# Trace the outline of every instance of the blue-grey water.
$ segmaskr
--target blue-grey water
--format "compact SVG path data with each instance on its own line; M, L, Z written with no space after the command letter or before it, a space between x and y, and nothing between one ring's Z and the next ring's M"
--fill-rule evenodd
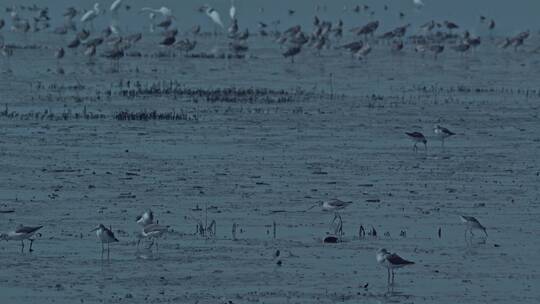
M538 253L540 160L538 62L535 10L540 5L535 1L426 1L423 10L415 10L411 1L387 1L390 12L383 12L384 1L326 1L327 9L316 13L323 19L345 21L345 36L320 54L306 47L292 65L273 38L254 35L248 39L249 52L243 59L197 58L193 55L220 55L226 53L227 37L183 33L199 23L207 33L214 30L207 17L195 11L199 1L124 1L132 5L130 12L119 12L124 33L143 32L143 38L130 51L140 53L121 58L118 66L100 55L110 46L102 45L92 62L81 53L65 47L75 34L60 36L47 31L26 34L9 31L10 17L1 11L8 26L0 31L4 42L12 47L12 57L0 56L0 157L2 165L0 197L0 212L0 231L7 232L19 225L45 225L34 244L34 253L20 253L20 242L0 242L0 303L536 303L540 302ZM391 53L388 43L372 40L373 51L362 61L333 46L358 39L346 30L374 19L382 20L380 32L411 21L410 36L424 21L451 19L483 39L477 50L461 55L447 48L436 61L431 53L415 53L413 43L406 39L402 53ZM299 22L310 33L317 3L310 1L235 1L241 26L257 34L256 22L281 19L280 30ZM141 6L168 5L174 10L181 37L199 41L191 55L157 46L162 36L148 33L147 16L136 13ZM170 226L170 233L159 241L159 252L147 250L148 241L137 247L137 214L150 207L161 224ZM335 213L311 207L318 201L336 198L354 202L342 212L344 235L339 244L322 244ZM375 253L381 246L417 263L396 272L396 284L386 285L386 270L375 262ZM101 245L92 230L100 223L112 228L120 242L111 245L111 259L101 259ZM477 217L490 233L486 241L476 232L472 244L465 242L461 214ZM68 5L91 8L93 1L48 1L52 27L62 24L61 11ZM530 28L531 35L517 51L497 47L503 38ZM177 119L117 120L122 112L174 114ZM427 149L416 152L404 132L419 131L427 136ZM216 236L203 237L195 233L197 223L216 221ZM437 123L457 133L442 146L432 130ZM480 13L497 21L497 31L490 36L478 20ZM368 3L376 12L373 17L349 11L357 3ZM229 1L209 1L227 20ZM110 22L110 15L103 15L93 25L99 30ZM60 47L66 48L66 56L57 62L53 53ZM378 234L359 237L360 226ZM293 17L287 16L287 8L297 9ZM1 7L16 1L1 1Z

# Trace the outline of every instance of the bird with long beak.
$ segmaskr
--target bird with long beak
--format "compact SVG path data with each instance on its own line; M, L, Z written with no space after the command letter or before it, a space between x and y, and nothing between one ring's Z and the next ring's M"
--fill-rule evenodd
M110 258L110 243L119 242L119 241L115 236L111 229L107 228L102 224L101 223L98 227L90 231L91 232L96 232L96 234L100 241L101 241L102 247L101 256L103 260L103 255L105 250L105 246L103 245L107 244L107 256L109 260Z

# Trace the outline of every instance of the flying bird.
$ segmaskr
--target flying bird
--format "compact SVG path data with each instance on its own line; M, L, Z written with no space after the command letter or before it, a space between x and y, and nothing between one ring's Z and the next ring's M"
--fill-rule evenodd
M162 6L162 7L158 9L148 8L150 7L145 7L141 9L141 12L146 12L159 13L163 15L165 17L170 17L174 18L174 16L172 14L172 10L169 8Z
M121 6L123 0L116 0L111 4L110 9L110 11L114 13L116 13L118 11Z
M204 4L199 10L205 12L208 17L211 18L214 23L218 25L222 28L224 28L224 26L221 20L219 13L213 8L208 5Z
M235 20L236 18L236 9L234 5L234 0L231 0L231 6L229 12L229 13L231 20Z
M81 18L81 22L85 23L88 22L93 21L100 13L100 7L99 3L95 3L93 9L90 10L85 13Z

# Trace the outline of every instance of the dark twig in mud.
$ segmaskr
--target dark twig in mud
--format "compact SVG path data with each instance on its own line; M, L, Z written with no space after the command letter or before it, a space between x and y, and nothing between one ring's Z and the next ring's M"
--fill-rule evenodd
M236 234L238 225L235 223L233 223L232 228L232 240L235 241L237 240Z

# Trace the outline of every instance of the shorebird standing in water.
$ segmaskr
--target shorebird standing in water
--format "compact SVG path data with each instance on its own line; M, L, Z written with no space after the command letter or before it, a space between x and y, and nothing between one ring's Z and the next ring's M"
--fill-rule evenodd
M444 147L444 143L445 139L453 135L456 135L448 129L439 125L436 125L434 129L434 133L440 138L441 142L441 146Z
M24 240L26 239L30 241L29 253L33 251L32 246L34 240L33 237L37 231L41 229L43 226L30 227L28 226L19 225L15 230L7 233L0 234L0 238L7 241L12 240L18 241L19 239L21 242L21 253L24 249Z
M114 235L114 234L111 229L106 228L102 223L98 227L90 231L92 232L96 231L96 236L100 239L102 246L101 256L103 260L103 256L105 249L104 244L107 244L107 256L109 260L110 258L110 243L116 242L120 242L119 241Z
M394 269L400 268L406 266L414 264L414 262L409 261L402 258L397 254L388 252L386 249L379 249L376 255L376 259L378 263L382 266L387 268L388 273L387 280L388 285L394 284Z
M423 143L425 147L426 152L427 150L427 140L423 134L419 132L407 132L404 134L408 135L409 138L413 140L414 144L413 148L415 152L418 150L417 144L419 143Z
M472 242L472 237L474 237L473 229L474 230L481 230L485 234L486 240L488 235L485 227L481 224L479 222L475 217L461 215L460 218L463 223L465 223L466 227L465 234L464 234L466 242L468 243L467 235L468 231L471 235L470 241Z

